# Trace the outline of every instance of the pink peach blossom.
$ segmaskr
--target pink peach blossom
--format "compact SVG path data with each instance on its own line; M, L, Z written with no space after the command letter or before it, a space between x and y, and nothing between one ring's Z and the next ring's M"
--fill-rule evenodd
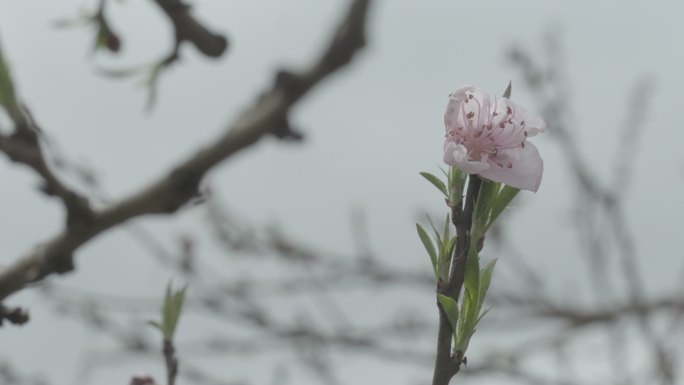
M526 139L546 130L545 122L538 116L528 111L505 98L495 96L493 106L489 95L474 86L464 86L451 94L445 115L446 135L444 145L444 162L466 173L479 175L484 178L518 188L536 192L540 185L543 169L543 162L536 147Z

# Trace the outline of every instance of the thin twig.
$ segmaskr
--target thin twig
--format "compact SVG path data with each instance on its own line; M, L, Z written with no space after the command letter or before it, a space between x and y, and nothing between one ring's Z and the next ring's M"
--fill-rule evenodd
M174 385L175 381L178 371L178 360L175 353L175 349L172 340L164 340L163 347L163 355L165 360L165 364L167 372L167 385Z

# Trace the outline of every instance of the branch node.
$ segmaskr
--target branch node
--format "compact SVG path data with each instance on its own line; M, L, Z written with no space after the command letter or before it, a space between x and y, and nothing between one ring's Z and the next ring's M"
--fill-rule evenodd
M6 307L0 303L0 326L3 326L3 321L6 320L11 324L18 325L22 325L28 322L30 317L27 311L19 307L11 308Z
M177 45L184 40L189 41L195 45L195 47L207 57L216 58L220 57L228 47L229 43L228 39L222 35L213 33L196 20L191 14L191 10L189 5L179 0L154 0L167 15L173 24L175 31L175 37Z
M288 141L300 142L305 138L302 132L293 128L290 124L287 116L283 115L275 120L274 127L271 132L276 138Z
M44 265L41 271L48 273L53 272L59 274L65 274L75 270L74 258L72 253L66 253L50 258L44 259ZM40 273L38 279L44 274L45 273Z
M199 186L202 179L203 173L185 167L174 170L169 177L170 189L170 193L167 197L167 201L162 210L168 213L172 213L176 211L187 202L193 198L201 196Z
M306 85L304 80L301 76L294 73L288 70L281 69L276 73L275 82L275 88L281 89L284 94L289 95L299 95L303 93L306 89Z

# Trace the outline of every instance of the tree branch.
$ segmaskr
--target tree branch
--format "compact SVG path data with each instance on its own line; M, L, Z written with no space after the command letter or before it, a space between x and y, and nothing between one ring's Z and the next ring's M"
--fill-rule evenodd
M21 325L29 321L29 316L27 312L23 309L17 307L15 308L10 308L3 306L5 305L0 304L0 327L6 319L9 323L17 325Z
M437 292L458 301L464 281L466 262L470 245L470 233L472 225L472 216L475 206L476 199L479 194L481 180L477 175L471 174L465 199L465 204L463 208L459 205L452 207L452 221L456 228L457 241L452 260L448 282L444 285L438 285ZM452 327L444 310L437 301L439 312L439 319L437 349L432 385L448 385L452 377L460 370L461 364L465 359L463 352L456 352L452 356Z
M190 13L190 6L180 0L153 0L168 17L173 24L175 33L176 48L174 50L175 52L182 41L188 41L194 44L198 50L208 57L217 58L221 56L228 46L228 39L222 35L213 33L196 20Z
M67 209L67 226L71 227L78 224L87 225L92 215L92 211L87 198L67 187L52 171L47 164L43 151L39 143L41 132L26 107L24 107L11 116L15 125L15 131L10 136L0 135L0 150L12 161L23 164L33 169L43 180L41 190L48 195L60 198Z
M165 339L163 343L163 353L167 374L167 385L174 385L178 371L178 360L176 356L175 349L173 342Z
M249 108L213 143L198 151L194 155L177 165L166 175L140 191L102 210L94 211L88 226L68 227L52 239L38 246L13 263L0 270L0 301L25 287L30 283L38 281L53 273L64 273L74 269L73 254L76 249L99 234L130 219L147 214L172 213L198 194L199 183L206 172L227 158L255 143L265 135L272 134L280 138L297 138L298 134L291 130L287 118L290 108L313 87L340 68L350 63L355 53L365 45L365 28L370 0L354 0L322 55L306 70L297 73L285 71L279 73L273 86Z

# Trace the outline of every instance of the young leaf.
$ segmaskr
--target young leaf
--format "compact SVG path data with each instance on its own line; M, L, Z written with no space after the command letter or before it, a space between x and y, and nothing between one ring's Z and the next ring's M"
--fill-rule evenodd
M488 290L490 285L492 274L497 261L498 260L494 259L486 264L481 270L480 278L479 301L478 308L481 309Z
M463 191L465 184L466 179L468 174L464 173L456 167L450 167L449 171L448 182L448 187L449 193L448 197L450 205L457 205L461 203L462 199Z
M442 249L446 249L451 238L450 235L450 223L451 225L449 213L447 215L445 221L445 223L442 235Z
M455 339L455 350L465 353L468 345L471 333L469 324L472 322L475 301L473 301L473 294L466 288L463 295L461 311L459 318L458 338Z
M434 238L436 243L438 246L442 244L442 237L436 227L435 227L433 222L429 215L427 216L428 220L428 221L434 233L435 238Z
M440 248L440 252L438 260L438 271L439 275L438 278L443 282L448 282L450 263L451 265L451 259L455 245L457 236L455 236L449 240L445 244L447 245Z
M493 206L496 201L497 195L500 189L501 183L495 182L483 178L481 188L476 203L474 215L474 221L478 228L478 235L482 235L489 218Z
M107 42L107 30L103 27L101 25L96 36L94 48L94 50L105 47Z
M153 321L148 321L148 324L157 328L162 332L164 340L172 340L176 328L181 314L185 294L187 287L177 291L172 291L171 283L169 284L166 293L161 312L162 317L161 322Z
M160 332L164 333L164 329L162 325L158 322L153 320L149 320L148 319L147 324L154 327L160 331Z
M477 325L480 321L491 309L492 308L488 308L481 312L481 313L479 317L478 317L476 322L475 325Z
M434 246L429 236L425 230L420 225L416 223L416 227L419 237L430 257L433 266L433 270L438 278L438 267L437 254L435 250Z
M474 295L474 301L476 304L479 297L480 277L479 257L476 248L477 247L476 242L472 239L469 252L466 261L464 283L464 287L468 290L471 295Z
M492 207L490 217L485 230L488 230L498 217L501 214L520 191L519 189L505 185L499 192Z
M445 312L455 334L456 333L458 324L459 314L458 305L456 301L452 298L441 294L438 294L437 298L442 308Z
M464 285L464 295L461 310L461 319L459 337L457 344L457 350L465 353L469 343L470 337L473 333L478 316L479 308L479 299L480 277L479 258L476 249L476 242L471 242L469 253L466 261Z
M511 95L512 87L512 83L510 80L502 95L503 98L505 98L509 99Z
M148 97L146 105L146 110L151 111L156 103L158 95L158 87L160 75L166 66L161 63L154 66L146 82L148 89Z
M440 166L439 168L442 173L447 179L449 182L450 175Z
M446 185L437 177L435 175L425 172L421 172L420 175L422 176L433 185L443 193L445 197L449 197Z
M446 249L446 255L450 258L453 254L454 249L457 241L457 235L453 235L455 236L451 238Z

